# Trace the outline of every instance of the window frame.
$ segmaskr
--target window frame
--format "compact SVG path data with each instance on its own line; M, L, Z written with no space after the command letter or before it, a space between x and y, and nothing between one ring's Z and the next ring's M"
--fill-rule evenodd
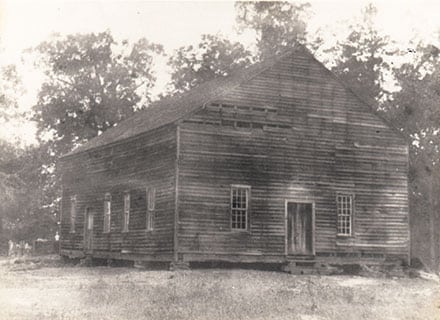
M250 205L251 189L251 185L233 184L230 187L230 214L229 212L230 218L230 230L233 232L249 232L250 228ZM234 208L233 205L234 190L238 190L240 189L245 190L246 200L245 202L246 206L243 210L243 208ZM245 228L240 228L234 227L233 218L234 214L234 210L239 211L245 211Z
M150 231L154 230L154 218L156 207L156 188L151 186L150 186L146 188L146 231Z
M336 232L338 237L345 238L353 237L354 216L355 212L355 207L354 203L355 197L354 193L342 192L338 192L336 195L336 213L337 217L336 224ZM341 229L347 229L347 226L340 226L345 223L341 221L342 218L346 219L348 217L349 225L348 232L341 232ZM347 212L348 209L348 214L344 212L344 208ZM341 204L340 199L343 199ZM349 206L346 205L349 204ZM345 203L345 207L344 206Z
M111 206L112 198L110 193L105 193L104 198L104 205L103 228L103 233L110 233L111 231ZM108 203L108 207L107 205Z
M130 191L125 191L123 195L123 208L122 227L122 232L129 232L129 225L131 206L131 198Z
M74 195L70 197L70 226L69 233L76 233L77 207L77 197L78 196Z

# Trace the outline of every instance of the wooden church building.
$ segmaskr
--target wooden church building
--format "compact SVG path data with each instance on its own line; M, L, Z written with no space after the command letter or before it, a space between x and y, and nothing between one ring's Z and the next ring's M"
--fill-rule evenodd
M110 129L62 158L63 178L60 251L63 256L181 263L211 261L284 263L297 259L346 262L399 260L408 262L410 249L407 179L408 169L408 149L406 141L320 63L301 45L223 78L214 79L186 93L161 101Z

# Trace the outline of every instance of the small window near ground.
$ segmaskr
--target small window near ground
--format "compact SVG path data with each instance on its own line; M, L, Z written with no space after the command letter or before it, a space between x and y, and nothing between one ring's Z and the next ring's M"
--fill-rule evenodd
M124 195L124 209L123 222L123 226L122 231L124 232L128 232L129 230L129 226L130 208L130 194L129 192L125 192Z
M76 214L76 196L71 196L70 201L71 206L70 211L70 232L73 233L75 232Z
M148 187L146 193L147 193L146 197L147 201L147 220L146 224L147 226L147 230L153 230L154 226L155 203L156 199L156 189L153 187Z
M105 194L104 205L104 222L103 231L104 233L108 233L110 232L111 220L111 195L108 193Z
M250 187L246 186L234 186L234 184L231 188L231 230L247 230L248 226L249 202Z
M352 236L353 212L353 195L347 194L337 194L337 232L338 236Z

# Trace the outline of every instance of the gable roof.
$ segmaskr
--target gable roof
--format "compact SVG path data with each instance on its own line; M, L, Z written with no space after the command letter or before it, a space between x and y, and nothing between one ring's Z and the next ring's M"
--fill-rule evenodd
M294 47L287 50L248 67L239 69L228 76L215 78L200 85L186 92L169 97L164 98L154 103L149 107L139 112L121 122L116 126L107 130L100 135L94 138L70 152L62 156L63 158L130 138L177 121L194 112L201 108L208 103L216 100L235 88L257 76L274 65L281 60L301 51L318 64L334 79L338 82L354 96L361 103L371 112L397 134L406 145L408 142L399 130L392 124L376 112L343 81L316 59L312 53L304 46L297 43Z
M149 107L144 110L137 112L132 116L119 123L118 125L107 130L100 135L94 138L63 156L65 157L80 153L88 150L132 137L160 127L167 124L173 123L193 112L245 82L255 77L275 64L282 59L292 54L297 50L298 46L254 64L246 68L242 68L225 77L219 77L201 84L187 92L162 99L154 103Z

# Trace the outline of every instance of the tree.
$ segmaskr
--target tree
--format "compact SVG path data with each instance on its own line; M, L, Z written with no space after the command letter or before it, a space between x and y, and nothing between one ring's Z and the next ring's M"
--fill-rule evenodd
M242 44L234 42L217 35L203 35L199 44L195 46L180 47L167 62L172 67L172 78L168 91L173 93L185 91L215 77L225 76L237 69L248 66L255 61L278 53L287 47L293 46L296 41L304 43L306 35L306 20L308 16L307 9L311 6L307 4L297 4L286 2L236 2L236 20L240 31L247 29L254 30L257 35L257 44L258 52L254 53L246 49Z
M278 53L287 47L293 47L296 42L305 44L307 32L307 24L306 22L309 17L309 13L310 3L304 3L279 2L265 1L256 1L254 2L236 2L235 6L236 10L236 19L239 30L251 29L255 31L257 35L257 45L259 52L259 56L262 58Z
M196 46L191 45L179 48L169 59L168 63L171 67L172 71L171 80L168 91L173 92L183 92L213 78L230 74L233 70L247 66L252 62L251 52L245 49L243 45L239 43L230 41L217 35L202 35L200 43Z
M44 70L46 78L41 87L36 104L33 108L32 119L37 122L38 146L25 149L14 160L16 164L14 174L23 183L15 195L15 201L8 211L10 215L9 224L16 238L22 240L46 237L53 233L61 195L59 170L57 163L59 156L72 150L75 146L83 143L112 127L150 102L151 97L150 90L154 84L155 78L152 69L154 56L162 53L162 47L142 39L133 44L126 41L116 42L108 31L96 34L77 34L63 37L56 35L50 40L42 43L30 51L38 56L37 66Z
M393 73L400 89L393 94L391 99L387 105L386 111L403 133L409 137L414 141L412 146L416 155L422 152L429 155L432 165L440 165L440 160L439 147L438 142L440 142L437 132L440 127L440 51L436 46L430 45L424 45L420 43L415 51L419 54L411 61L393 69Z
M148 104L151 98L150 89L154 85L155 79L152 69L154 55L160 54L162 50L161 46L149 42L145 39L140 40L131 46L128 41L116 42L108 31L96 34L83 34L69 35L65 37L55 36L49 41L42 43L32 50L40 55L39 66L44 69L47 77L40 90L37 104L33 107L34 113L33 119L37 122L38 130L38 137L40 141L50 141L50 152L57 156L70 151L74 147L85 142L101 133L134 113L137 108L142 108L142 103Z
M29 147L25 149L18 148L7 142L1 140L0 145L2 152L0 159L0 175L2 182L0 185L0 205L2 234L4 238L3 241L7 239L32 241L38 237L47 237L56 227L54 214L41 206L44 190L40 189L45 179L45 176L41 168L41 156L44 155L38 147Z
M20 77L18 75L15 65L7 65L0 68L0 124L11 120L17 118L18 114L18 98L23 93L23 89ZM11 183L8 169L3 165L9 162L17 156L18 150L12 144L0 139L0 205L13 197L13 187L14 183Z
M369 4L363 9L361 21L349 27L351 31L346 39L342 41L338 41L336 46L324 52L331 54L333 66L332 71L344 82L364 101L371 106L378 108L378 104L385 99L387 92L384 87L385 80L384 75L391 70L386 58L393 52L389 49L391 44L388 37L381 35L375 27L374 20L377 10L373 5Z
M11 172L12 168L8 165L11 161L17 157L17 151L15 147L7 142L0 139L0 251L5 250L4 245L9 238L9 235L5 231L4 225L7 224L10 206L16 199L16 195L19 183Z
M5 226L8 226L12 216L11 211L19 196L20 191L23 184L19 177L15 173L15 161L20 155L21 150L11 143L4 140L0 140L0 251L5 250L4 246L11 235ZM0 68L0 125L13 121L21 120L22 115L19 110L18 101L20 97L24 92L23 86L15 65L5 65Z
M439 51L436 47L419 45L416 51L418 53L415 60L393 68L387 61L392 57L403 56L409 52L399 52L393 49L393 44L388 37L381 35L374 25L374 19L377 12L375 6L369 5L363 10L363 18L361 22L350 26L351 31L345 41L338 42L337 46L326 51L334 56L334 65L332 69L353 91L386 119L393 126L399 130L409 143L409 192L410 214L412 225L413 244L420 241L425 235L429 235L429 239L422 239L423 244L430 243L430 251L427 255L431 266L435 265L438 258L435 227L439 222L435 212L440 209L436 194L440 194L439 142L440 123L439 86ZM385 83L395 80L399 90L389 91L385 89Z
M429 243L429 252L418 252L428 258L431 267L438 268L439 261L438 230L440 223L438 213L440 209L439 195L440 191L440 63L440 51L436 46L419 43L416 48L414 60L393 69L393 73L400 89L392 94L391 98L385 106L385 116L412 142L409 147L410 159L410 204L412 220L414 226L413 235L415 245L421 242L424 248ZM429 235L428 240L423 237Z
M19 97L24 94L24 90L23 85L17 71L16 66L11 64L0 67L0 120L3 122L19 116L18 103Z
M16 65L11 64L0 66L0 134L5 139L12 141L16 144L22 146L26 143L15 129L16 126L21 126L27 122L26 116L23 107L18 103L25 92L21 77L17 69Z

